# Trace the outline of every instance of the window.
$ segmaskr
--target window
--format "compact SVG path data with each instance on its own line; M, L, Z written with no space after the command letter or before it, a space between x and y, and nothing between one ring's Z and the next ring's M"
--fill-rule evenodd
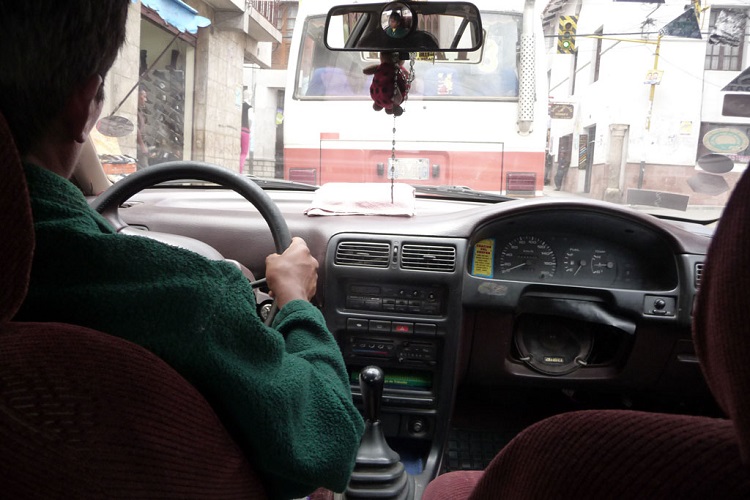
M286 38L291 38L293 34L294 27L297 19L291 18L287 20L287 21L283 36Z
M298 12L298 5L290 3L286 4L282 4L280 14L277 20L276 27L282 34L283 38L291 38L293 33L294 27L296 23L296 19Z
M577 76L578 70L578 51L576 50L573 55L572 71L570 79L571 85L570 95L575 95L576 83Z
M140 80L139 91L138 134L142 142L143 154L147 154L148 159L141 157L139 161L142 166L155 164L167 161L191 159L192 150L193 114L193 84L195 72L194 57L195 49L191 44L156 25L145 17L141 21L140 54L140 74L148 73Z
M747 11L740 9L712 9L710 15L709 28L710 34L706 54L705 69L710 70L733 71L741 70L746 24Z
M602 38L595 38L595 54L593 64L593 77L592 82L598 81L599 77L601 57L602 47ZM603 27L600 27L595 33L596 36L599 37L603 36Z

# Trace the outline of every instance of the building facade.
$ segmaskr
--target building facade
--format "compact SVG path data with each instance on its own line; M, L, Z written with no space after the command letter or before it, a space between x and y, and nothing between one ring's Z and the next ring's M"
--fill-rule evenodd
M561 171L561 190L625 204L654 192L689 201L691 205L723 205L737 179L750 160L750 118L732 115L728 108L737 93L724 89L750 65L750 41L745 20L750 8L748 0L725 0L706 9L698 1L672 0L656 3L609 0L552 0L547 6L544 19L549 60L550 100L549 151L554 160L553 174ZM557 49L560 16L573 16L577 23L574 53L560 54ZM741 24L739 40L729 43L709 43L709 36L716 40L717 19L733 15ZM697 11L696 20L702 38L693 38L664 28L672 21ZM731 171L722 173L720 178L701 167L715 154L727 155L732 161ZM555 113L566 105L572 105L572 115Z
M254 64L260 67L270 67L272 60L272 44L281 41L281 34L275 27L279 1L229 0L144 0L130 4L126 43L105 84L105 101L102 116L120 116L134 124L133 132L113 139L102 134L94 137L100 156L121 154L138 160L139 167L175 160L205 161L239 171L241 166L243 111L243 102L248 95L243 91L245 64ZM181 9L198 19L199 27L192 33L166 14L168 8Z

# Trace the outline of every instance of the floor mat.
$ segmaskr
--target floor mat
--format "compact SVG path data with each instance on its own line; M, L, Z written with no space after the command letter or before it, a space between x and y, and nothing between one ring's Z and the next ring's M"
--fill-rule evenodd
M483 470L491 461L502 447L506 445L517 433L519 429L514 429L502 432L481 430L461 429L452 429L450 433L442 464L441 473L459 470Z

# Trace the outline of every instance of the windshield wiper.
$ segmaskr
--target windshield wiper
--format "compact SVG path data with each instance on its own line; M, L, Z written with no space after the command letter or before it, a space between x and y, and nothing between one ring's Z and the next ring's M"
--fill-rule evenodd
M457 186L445 185L435 186L413 185L417 193L438 196L446 199L459 200L477 200L491 202L495 203L499 202L511 201L515 199L513 198L489 192L477 191L465 186Z
M277 179L262 178L253 176L247 176L263 189L276 190L305 191L316 191L318 186L292 181ZM195 187L208 188L225 189L217 184L205 181L189 179L181 180L169 181L161 183L156 186L161 188L166 187L172 188L185 187Z
M251 176L247 176L262 188L267 189L292 190L297 191L315 191L320 187L318 186L299 182L280 179L263 178L250 175Z

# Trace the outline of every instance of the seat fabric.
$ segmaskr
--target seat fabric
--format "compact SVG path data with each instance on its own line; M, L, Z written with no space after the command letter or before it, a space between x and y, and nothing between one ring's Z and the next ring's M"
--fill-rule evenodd
M12 321L27 292L34 245L32 216L23 169L8 126L0 114L0 482L3 498L36 499L65 498L266 498L263 484L204 398L189 383L158 357L138 346L118 338L78 326L53 323L24 323Z
M740 178L727 204L711 244L703 270L700 288L694 311L693 338L702 369L712 393L719 404L732 421L737 435L743 462L750 467L750 362L750 278L750 167Z

